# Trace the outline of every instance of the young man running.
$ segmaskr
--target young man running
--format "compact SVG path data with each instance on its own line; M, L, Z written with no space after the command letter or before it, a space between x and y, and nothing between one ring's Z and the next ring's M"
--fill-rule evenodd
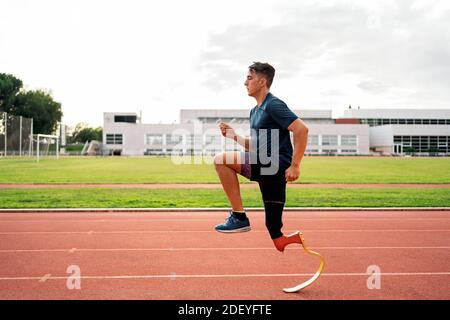
M279 251L283 251L286 245L293 242L301 243L300 237L298 233L285 237L282 232L282 214L286 198L286 183L297 180L300 175L300 164L307 146L308 129L304 122L300 119L289 109L285 103L269 92L275 73L275 69L267 63L256 62L249 67L245 84L249 96L255 98L257 104L250 112L250 118L251 138L238 136L233 128L225 123L220 123L220 129L224 137L232 139L245 148L246 152L227 152L217 155L214 159L215 167L223 187L232 207L232 211L224 223L215 227L216 231L228 233L251 231L250 223L243 207L237 174L258 182L264 204L266 226L275 246ZM289 132L293 133L294 148L293 149Z

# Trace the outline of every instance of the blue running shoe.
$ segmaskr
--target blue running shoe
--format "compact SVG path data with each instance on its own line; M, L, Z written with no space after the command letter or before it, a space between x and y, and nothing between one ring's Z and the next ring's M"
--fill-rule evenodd
M229 216L223 224L216 225L215 230L219 232L227 233L231 233L246 232L251 230L250 223L248 218L242 221L237 218L236 218L231 212Z

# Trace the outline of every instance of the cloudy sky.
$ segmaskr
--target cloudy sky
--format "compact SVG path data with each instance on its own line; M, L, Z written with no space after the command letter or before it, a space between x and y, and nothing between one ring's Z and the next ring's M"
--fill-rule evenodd
M249 109L255 105L254 100L246 95L244 83L248 66L254 61L270 62L277 70L271 91L294 109L332 109L337 116L349 105L365 108L450 108L450 0L426 0L347 1L237 0L217 1L209 0L166 0L162 1L132 0L0 0L0 72L13 74L23 80L26 89L50 89L55 99L62 103L65 123L72 126L79 122L86 122L93 126L102 125L103 112L121 111L143 113L144 122L150 123L178 121L179 110L183 108L226 108Z

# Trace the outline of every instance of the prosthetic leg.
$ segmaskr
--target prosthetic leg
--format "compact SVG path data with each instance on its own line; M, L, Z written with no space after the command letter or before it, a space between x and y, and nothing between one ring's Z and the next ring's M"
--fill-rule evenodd
M297 243L301 244L303 248L308 254L319 257L320 261L319 267L315 273L311 278L304 282L294 287L288 288L284 288L283 291L287 293L294 293L299 291L307 287L313 283L318 279L321 274L323 270L325 265L325 261L323 257L318 253L309 249L306 245L304 239L303 234L299 231L298 231L288 236L283 236L276 239L273 239L275 246L279 251L283 252L286 246L293 243Z
M320 258L320 262L319 267L314 275L308 280L294 287L282 289L284 292L289 293L297 292L305 288L310 285L318 279L324 268L325 262L324 258L318 253L307 248L304 239L303 234L299 231L285 237L281 231L282 225L282 214L284 207L286 196L286 181L280 181L278 182L259 182L265 209L266 226L277 250L284 252L285 248L290 244L296 243L300 244L307 253Z

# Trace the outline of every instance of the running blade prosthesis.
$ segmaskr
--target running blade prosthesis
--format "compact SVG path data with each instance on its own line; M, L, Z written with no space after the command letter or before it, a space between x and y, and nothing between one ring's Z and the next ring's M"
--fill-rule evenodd
M284 288L283 291L287 293L294 293L299 291L307 287L313 283L318 279L321 274L323 270L325 265L325 261L323 257L318 253L309 249L305 243L303 234L299 231L287 236L287 241L286 246L293 243L300 243L305 251L309 254L320 258L320 264L315 274L311 278L304 282L294 287L290 288Z

